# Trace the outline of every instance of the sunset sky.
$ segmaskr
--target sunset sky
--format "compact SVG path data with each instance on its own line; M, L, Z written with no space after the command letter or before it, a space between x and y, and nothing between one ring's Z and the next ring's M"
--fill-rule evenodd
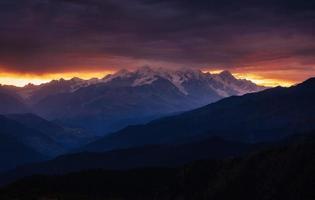
M0 84L24 85L29 82L37 84L53 79L68 78L75 76L83 78L102 77L123 68L132 69L145 65L170 68L181 67L190 67L212 72L225 69L231 71L237 77L250 79L260 84L271 86L280 85L287 86L301 81L315 75L315 1L308 0L203 0L52 0L0 0Z

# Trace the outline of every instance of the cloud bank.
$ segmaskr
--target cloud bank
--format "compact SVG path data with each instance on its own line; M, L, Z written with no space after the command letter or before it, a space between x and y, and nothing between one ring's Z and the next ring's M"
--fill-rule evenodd
M0 0L0 70L5 71L24 73L50 73L80 70L101 70L125 67L133 67L145 64L164 66L174 66L220 68L242 70L262 71L267 70L295 70L310 74L314 73L315 59L315 2L304 0L271 0L257 1L241 0L237 1L219 0L108 0Z

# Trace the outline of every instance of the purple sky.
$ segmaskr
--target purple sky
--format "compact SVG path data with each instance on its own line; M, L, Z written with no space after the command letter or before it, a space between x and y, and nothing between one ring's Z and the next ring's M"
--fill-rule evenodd
M221 0L84 0L0 0L0 72L7 72L37 74L70 72L79 70L88 71L114 70L118 68L132 68L143 65L171 67L179 66L212 69L229 69L236 72L261 73L268 72L270 77L280 77L287 76L294 80L298 80L315 75L315 0L266 0L262 1L248 0L233 1Z

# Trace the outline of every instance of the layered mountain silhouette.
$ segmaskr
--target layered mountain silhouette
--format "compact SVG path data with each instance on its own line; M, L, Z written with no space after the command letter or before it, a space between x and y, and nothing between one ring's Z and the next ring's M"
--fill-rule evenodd
M1 158L7 164L2 166L2 170L11 169L0 174L0 184L13 183L4 187L0 192L1 199L24 198L28 199L45 198L60 198L85 199L90 197L112 199L280 199L284 197L288 199L313 199L312 189L314 161L315 99L315 78L311 78L300 84L287 88L278 87L255 93L229 97L191 111L158 119L144 125L133 125L103 137L82 147L50 160L43 160L69 151L64 144L82 134L76 130L66 128L59 124L45 120L33 114L9 114L0 116L1 136L3 143ZM86 92L91 87L102 88L107 84L103 82L80 88L71 94ZM106 80L113 83L112 87L121 88L122 80L109 75ZM152 87L152 79L145 79L145 87ZM130 77L129 72L123 71L116 76ZM185 95L183 90L172 84L175 91ZM181 166L197 160L208 160L185 166ZM164 80L156 80L153 75L154 82L166 84ZM26 158L15 162L11 157ZM125 84L135 83L135 79ZM12 153L10 149L17 149ZM86 184L93 186L86 188ZM69 138L64 138L67 133Z
M1 162L0 166L0 170L4 170L16 167L17 165L24 164L32 162L41 160L48 157L54 153L62 151L62 147L57 144L50 138L38 131L25 126L13 120L8 119L4 116L0 115L0 150L0 158Z
M1 114L14 113L24 113L29 111L29 108L24 103L22 98L13 90L11 88L3 87L0 86L0 112Z
M6 134L1 131L0 134L0 172L8 169L15 168L16 166L34 162L37 162L42 160L45 159L45 156L36 151L32 148L24 144L17 139Z
M219 161L210 160L197 162L183 167L175 168L159 168L141 169L125 171L117 171L95 170L85 171L63 175L37 175L20 180L1 189L0 194L0 199L53 199L57 198L62 199L119 199L126 200L135 199L139 200L143 199L147 200L154 199L168 200L169 199L198 200L215 199L213 200L236 199L255 200L278 199L294 200L298 199L309 200L315 199L313 184L315 180L315 156L314 140L308 142L280 147L252 154L241 159L234 159Z
M159 117L185 111L199 107L229 96L236 95L240 95L251 92L255 92L266 89L246 80L236 79L230 72L224 71L219 74L204 73L198 70L185 69L173 70L159 69L147 67L143 67L132 71L122 70L112 75L108 75L102 79L97 79L83 80L78 78L74 78L70 80L59 79L38 86L30 84L22 88L10 88L22 99L24 104L31 108L31 111L49 120L57 120L64 125L74 127L78 127L86 129L97 135L103 135L109 132L116 131L128 125L148 122ZM17 111L9 113L22 113Z
M51 160L39 163L25 165L0 175L0 184L5 184L13 181L17 179L35 174L63 174L71 172L75 172L84 170L97 169L125 170L138 168L153 167L175 167L183 165L196 160L215 159L220 159L229 158L246 155L251 152L266 148L271 144L249 144L237 142L226 141L219 138L210 138L199 142L194 142L186 144L176 145L162 145L146 146L135 148L117 150L105 152L85 152L74 154L63 155Z
M65 127L55 122L49 121L38 116L34 114L28 113L24 113L26 114L12 114L4 115L8 118L16 121L25 126L30 127L37 130L41 132L48 137L52 138L55 141L62 145L67 149L75 148L84 144L88 143L92 140L94 140L94 136L93 136L86 131L81 129Z
M64 155L50 161L22 167L7 174L6 179L11 180L36 173L50 174L101 168L106 169L126 169L143 167L174 166L201 159L219 159L240 156L260 149L285 143L300 141L306 134L315 131L314 122L315 111L313 103L314 98L315 79L312 78L298 85L288 88L276 88L237 97L231 97L198 109L181 114L156 120L144 125L131 126L89 144L77 150L82 153Z
M0 115L0 125L3 141L13 141L7 143L6 148L3 152L3 158L15 157L20 158L17 153L21 151L12 152L8 149L25 149L24 153L29 152L24 159L19 159L13 164L4 165L3 169L9 168L41 158L51 158L67 152L95 140L95 134L104 135L106 132L116 130L130 124L144 123L158 117L188 110L231 95L241 95L248 92L253 92L265 89L248 81L236 79L227 71L217 74L204 73L198 70L181 69L177 70L153 69L145 66L134 71L122 70L112 75L108 75L102 79L83 80L78 78L67 80L62 79L39 85L28 84L24 87L0 86ZM34 159L30 155L34 153ZM36 115L29 112L38 113Z
M197 141L214 136L218 136L224 139L249 143L266 142L279 140L296 133L311 131L315 130L315 92L315 78L312 78L300 84L289 88L283 88L279 87L252 94L247 94L243 96L237 96L226 98L220 101L195 110L174 116L162 118L151 122L145 125L130 126L118 132L107 136L81 149L83 151L106 151L114 149L137 147L146 145L161 144L169 144L188 143L192 141Z
M0 115L0 125L1 133L17 140L21 143L30 147L38 152L45 155L50 156L56 155L61 153L64 152L64 148L49 136L34 127L27 126L23 124L9 118L5 116Z
M76 148L91 141L94 138L81 130L63 127L57 124L48 121L33 114L8 114L6 115L0 115L0 133L1 145L0 158L1 162L0 166L0 170L10 169L15 167L18 165L55 157L56 156L65 153L73 148Z

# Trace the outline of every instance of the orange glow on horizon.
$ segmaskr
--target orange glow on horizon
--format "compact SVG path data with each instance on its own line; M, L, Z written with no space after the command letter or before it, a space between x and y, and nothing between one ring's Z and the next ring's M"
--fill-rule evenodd
M260 75L251 73L233 73L233 75L237 78L242 79L246 79L251 81L258 85L260 85L268 87L277 87L275 86L289 87L295 84L296 84L296 82L288 80L284 80L271 78L264 77Z
M12 85L21 87L26 85L30 83L37 85L48 82L52 80L57 80L62 78L68 80L74 77L77 77L83 79L98 78L102 78L107 75L115 73L116 70L105 70L101 71L93 71L95 72L87 71L69 72L41 74L41 75L21 73L7 72L0 72L0 84L7 85ZM277 75L279 74L279 72L274 72L252 71L246 72L234 70L233 69L232 73L236 78L245 79L249 80L259 85L271 87L280 86L288 87L304 80L291 80L283 78L284 76L282 75L284 72L280 73L282 76ZM207 72L215 74L222 72L224 70L216 69L204 69L203 72ZM274 76L275 73L277 76Z
M287 80L278 78L274 78L261 75L264 73L254 72L231 72L233 75L234 76L239 79L244 79L249 80L253 82L258 85L269 87L277 87L275 86L289 87L297 83L297 81ZM216 70L203 70L203 72L208 72L212 74L217 74L222 72L223 70L218 69Z
M91 72L71 72L59 73L43 74L39 75L33 74L23 74L7 72L0 72L0 84L5 85L12 85L21 87L26 85L30 83L33 84L38 85L44 83L46 83L52 80L57 80L62 78L68 80L74 77L77 77L82 79L101 78L109 74L111 74L115 71L108 70L107 71Z

